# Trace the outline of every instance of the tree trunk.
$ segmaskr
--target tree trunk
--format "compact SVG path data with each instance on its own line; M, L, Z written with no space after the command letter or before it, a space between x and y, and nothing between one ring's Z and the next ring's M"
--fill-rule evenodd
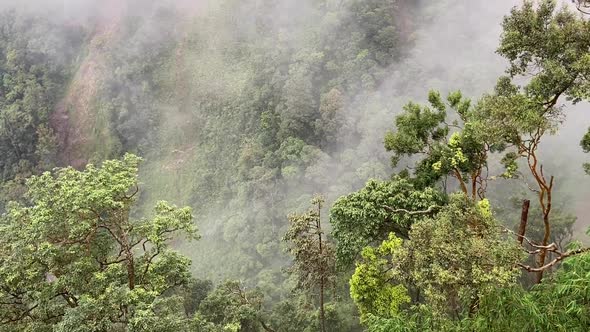
M322 277L322 281L320 283L320 316L321 332L326 332L325 319L324 300L324 281Z
M320 274L320 324L321 332L326 332L325 320L324 299L324 290L325 284L324 267L323 265L320 269L321 276ZM318 214L317 223L318 239L319 251L320 257L323 257L322 235L321 226L321 203L318 203Z
M550 222L549 218L552 207L552 190L554 182L554 177L551 175L550 180L548 186L545 182L545 190L542 190L540 196L541 205L543 210L544 236L542 245L547 246L550 239L551 231L550 226ZM540 252L538 266L540 267L544 266L547 253L546 248ZM536 283L540 283L543 277L544 270L542 270L537 273ZM541 171L542 173L542 166Z
M528 215L530 204L530 200L526 199L527 200L523 200L522 208L521 217L520 223L518 231L518 236L517 240L521 246L526 232L526 228L528 221Z
M130 290L133 290L135 286L135 274L134 259L133 254L131 250L127 250L126 254L126 258L128 274L128 285Z
M455 169L454 168L454 172L455 176L459 182L461 189L462 192L467 196L469 196L469 193L465 183L461 174L459 170Z

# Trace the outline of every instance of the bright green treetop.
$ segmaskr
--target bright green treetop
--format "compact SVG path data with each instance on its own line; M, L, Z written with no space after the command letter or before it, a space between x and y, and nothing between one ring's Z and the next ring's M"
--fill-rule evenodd
M389 318L398 314L400 305L411 302L406 286L399 284L394 284L391 282L396 276L396 271L391 268L389 260L387 258L399 251L402 245L402 240L398 238L391 232L388 240L383 241L381 245L376 248L369 246L364 248L361 254L362 260L356 264L355 272L350 280L350 290L351 296L360 311L362 322L366 321L368 314Z
M499 223L493 218L486 199L475 204L459 193L451 196L450 204L446 206L434 217L420 221L414 224L410 233L410 240L401 252L394 256L394 261L398 266L403 280L421 290L424 302L435 311L457 315L466 312L476 311L480 296L497 287L503 287L516 281L520 271L516 264L522 257L516 242L511 239L506 239L499 233Z
M455 178L462 192L474 199L485 197L487 163L488 153L503 147L489 141L484 132L474 124L474 112L470 99L465 99L459 91L450 93L444 101L438 91L430 91L428 95L429 106L424 106L411 102L404 106L404 112L395 119L396 131L388 132L385 138L385 148L394 153L392 159L395 167L403 156L419 156L413 171L413 182L419 187L433 186L448 176ZM449 109L454 111L449 114Z

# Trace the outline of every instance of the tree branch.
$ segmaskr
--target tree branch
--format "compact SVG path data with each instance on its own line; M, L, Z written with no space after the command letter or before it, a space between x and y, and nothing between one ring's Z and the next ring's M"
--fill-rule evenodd
M435 205L430 206L428 209L424 210L415 211L411 211L404 209L395 209L386 205L381 206L389 211L389 212L394 213L398 213L402 212L407 214L410 215L414 215L429 214L435 211L436 209L440 208L439 206Z
M521 263L517 264L524 269L529 272L541 272L547 269L552 267L561 261L569 257L580 254L590 251L590 248L582 248L577 250L569 251L567 252L562 254L548 263L540 267L535 268L528 265L525 265Z

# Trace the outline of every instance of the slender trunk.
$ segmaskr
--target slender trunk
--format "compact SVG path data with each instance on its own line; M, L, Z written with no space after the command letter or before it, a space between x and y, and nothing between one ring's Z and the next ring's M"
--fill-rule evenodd
M264 330L268 332L275 332L275 330L270 327L261 319L259 321Z
M536 153L536 144L529 153L527 159L529 166L529 168L539 187L539 201L543 215L544 233L542 244L543 246L547 246L550 238L551 230L550 220L549 218L552 206L552 190L554 182L554 178L552 175L548 182L543 171L543 165L539 165ZM540 267L544 266L547 253L547 249L543 249L540 253L538 259L537 266ZM537 272L534 283L540 283L543 277L544 270Z
M551 188L547 192L547 199L545 207L543 211L544 235L542 245L547 246L549 242L551 232L550 229L550 224L549 217L551 210ZM544 248L539 255L539 259L538 266L540 267L545 265L546 256L548 251ZM536 283L540 283L543 277L544 270L537 272Z
M320 283L320 312L321 328L321 332L326 332L325 320L324 301L324 281L322 277L322 281Z
M460 172L456 169L454 169L455 176L458 180L462 191L466 196L469 196L468 190L466 185Z
M528 221L528 215L530 204L530 200L526 199L528 200L523 200L520 223L518 231L518 236L517 241L518 241L521 246L526 232L526 228Z
M121 238L120 242L122 245L125 254L127 271L128 275L128 286L130 290L134 289L136 281L134 261L134 256L132 250L130 246L128 237L125 230L121 228L120 229Z
M126 259L127 263L128 279L128 285L130 290L133 290L135 286L135 276L134 259L133 254L130 249L126 249Z
M325 267L321 265L320 270L320 322L321 332L326 332L325 320L324 301L324 290L325 284L324 271L323 273ZM319 253L320 257L323 257L322 235L321 226L321 203L318 203L318 214L317 223L318 237Z
M474 175L472 179L472 200L475 201L476 201L477 189L477 177Z

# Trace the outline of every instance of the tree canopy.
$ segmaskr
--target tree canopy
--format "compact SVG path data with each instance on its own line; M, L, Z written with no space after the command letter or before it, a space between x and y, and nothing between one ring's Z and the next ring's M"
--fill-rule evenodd
M106 161L99 167L88 165L82 172L69 167L30 178L27 182L27 204L12 203L1 221L1 252L0 285L2 301L0 309L2 323L12 322L8 330L39 331L149 331L155 329L162 331L175 331L185 323L185 318L176 311L180 302L175 297L164 296L167 292L188 283L191 278L190 260L169 248L169 242L174 236L183 235L193 239L198 239L190 208L180 208L163 201L158 203L151 218L134 219L131 212L139 190L137 176L140 158L130 154L119 160Z

